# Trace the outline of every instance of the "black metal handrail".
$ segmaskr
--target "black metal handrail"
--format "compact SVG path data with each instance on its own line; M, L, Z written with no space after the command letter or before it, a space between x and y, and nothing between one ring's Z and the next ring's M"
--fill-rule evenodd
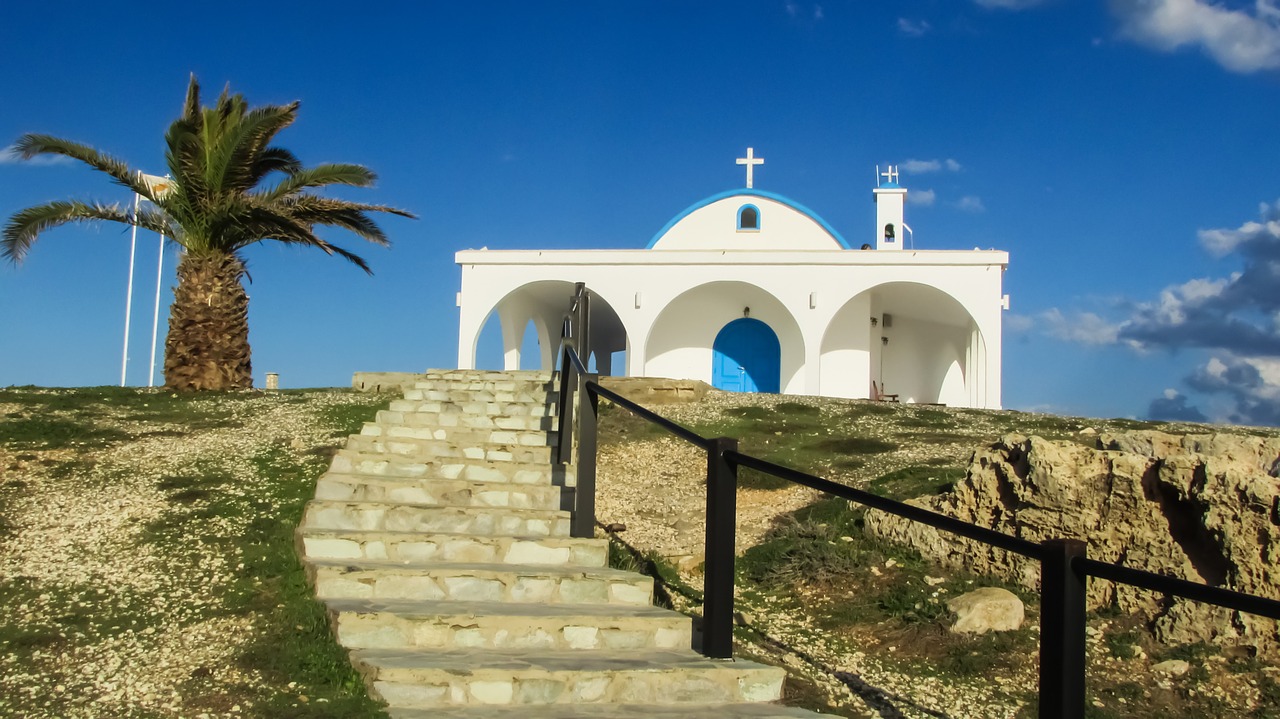
M598 405L600 396L707 453L707 491L702 653L711 658L732 659L736 499L738 467L744 467L827 493L1041 562L1040 677L1039 714L1040 719L1083 719L1085 708L1085 644L1087 580L1089 576L1280 620L1280 601L1260 597L1088 558L1086 543L1076 539L1049 539L1036 543L818 477L739 452L736 438L707 438L599 384L597 374L589 373L577 350L589 351L588 336L590 292L579 282L562 336L558 462L577 464L573 536L594 537L595 516L594 503Z

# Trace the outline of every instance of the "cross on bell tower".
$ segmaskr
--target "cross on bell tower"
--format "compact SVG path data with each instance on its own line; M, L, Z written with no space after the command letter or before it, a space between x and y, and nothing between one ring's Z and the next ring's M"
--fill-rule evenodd
M749 147L745 158L738 158L736 161L737 165L746 165L746 188L750 189L753 188L753 171L755 166L764 164L763 158L755 158L753 152L753 148Z

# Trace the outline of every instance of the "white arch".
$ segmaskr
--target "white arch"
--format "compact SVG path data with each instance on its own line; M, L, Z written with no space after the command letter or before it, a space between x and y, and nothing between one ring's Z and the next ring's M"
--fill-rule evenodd
M752 283L736 280L707 282L686 290L666 304L650 326L645 342L645 376L700 380L710 383L712 371L712 346L717 333L729 322L742 317L749 307L749 317L763 321L777 334L782 349L780 386L783 393L797 394L804 391L805 344L799 322L783 302L771 292Z
M980 365L979 356L985 353L982 333L975 318L958 297L938 287L910 281L889 281L872 286L849 299L832 317L823 334L820 355L820 392L827 396L870 397L873 381L885 392L898 394L903 401L939 403L957 406L984 406L985 366Z
M520 349L526 326L532 321L537 334L539 345L539 362L542 370L553 369L556 361L555 352L558 345L564 314L568 311L576 283L562 280L539 280L522 285L508 292L483 314L483 320L473 330L469 343L460 346L470 348L471 367L475 365L476 345L483 330L493 314L497 313L504 341L504 364L506 369L518 369L520 365ZM597 294L593 297L592 312L592 349L599 357L608 358L610 352L625 349L627 341L626 330L616 312L609 303Z

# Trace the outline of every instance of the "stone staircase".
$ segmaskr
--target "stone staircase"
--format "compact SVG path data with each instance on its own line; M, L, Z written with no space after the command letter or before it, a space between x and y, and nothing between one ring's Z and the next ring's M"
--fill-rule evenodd
M784 671L744 660L712 661L691 651L691 621L681 614L652 606L652 578L607 567L607 539L569 537L573 479L552 463L554 397L548 375L529 372L431 371L336 454L297 530L299 549L318 597L327 605L333 629L374 697L386 702L394 719L590 717L812 717L811 712L769 704L780 697Z

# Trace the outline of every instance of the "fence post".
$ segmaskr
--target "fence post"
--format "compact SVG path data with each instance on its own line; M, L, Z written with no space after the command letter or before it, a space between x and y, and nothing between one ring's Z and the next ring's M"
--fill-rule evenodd
M1083 541L1071 539L1050 539L1040 543L1044 551L1041 563L1041 608L1039 719L1083 719L1085 707L1086 644L1085 640L1086 576L1072 567L1073 559L1087 556L1087 545Z
M707 496L706 519L702 653L707 657L725 659L732 658L733 648L734 570L735 555L737 467L728 463L723 454L728 451L738 451L738 440L730 438L711 439L707 452Z
M579 406L578 421L578 452L575 471L576 480L574 498L575 509L572 520L571 533L572 537L587 538L594 537L595 521L597 439L598 397L587 389L587 382L598 382L598 374L590 373L579 376L578 399Z

